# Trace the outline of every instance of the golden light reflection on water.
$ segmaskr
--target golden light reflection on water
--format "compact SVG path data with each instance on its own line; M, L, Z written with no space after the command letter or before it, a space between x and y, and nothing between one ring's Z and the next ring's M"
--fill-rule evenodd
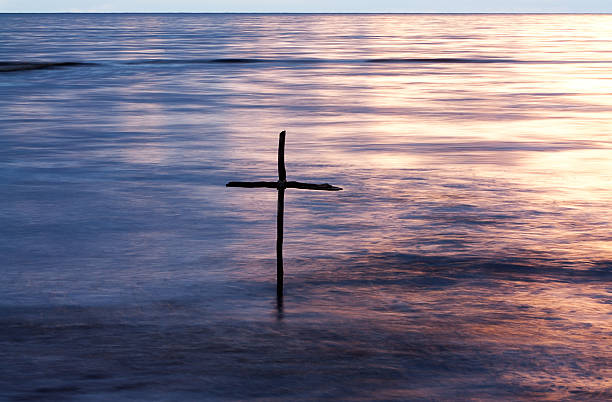
M440 242L461 239L471 252L481 253L489 249L491 235L496 239L495 253L512 253L522 250L581 259L611 259L605 233L610 216L606 206L610 199L610 163L606 155L610 150L609 134L612 126L606 117L612 110L612 76L606 64L564 63L583 60L586 56L578 51L575 40L546 47L547 40L528 31L519 36L524 39L507 48L503 38L512 33L495 31L495 36L479 33L478 41L485 43L478 57L486 57L492 49L511 52L506 56L526 63L470 63L442 64L436 63L313 67L307 70L261 69L234 82L236 92L258 93L271 107L249 118L243 125L239 113L237 129L256 126L273 133L280 119L289 130L288 147L290 174L314 177L313 164L327 168L316 168L317 175L339 178L351 192L371 191L377 212L362 211L361 217L381 225L368 236L362 232L360 238L365 248L425 250L442 251L430 241L437 237ZM426 199L453 214L453 204L470 204L470 217L483 223L465 227L449 221L447 226L403 226L397 222L417 210L421 221L436 222L438 218L419 207ZM415 56L409 49L394 49L393 57ZM373 46L367 46L371 58L391 57L386 50L372 55ZM304 107L304 112L284 111L283 104ZM534 39L545 46L534 51L528 47ZM290 90L296 82L307 82L309 87L299 86L294 92ZM588 39L579 44L593 51ZM419 237L406 236L407 232L418 231ZM275 134L262 134L272 143ZM491 215L506 216L502 220L490 219ZM539 33L556 35L557 29ZM347 237L334 242L354 242ZM589 35L599 37L600 33L589 31Z

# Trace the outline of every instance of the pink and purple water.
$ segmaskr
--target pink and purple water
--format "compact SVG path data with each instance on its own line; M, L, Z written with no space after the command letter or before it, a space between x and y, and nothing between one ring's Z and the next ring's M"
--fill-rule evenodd
M37 15L0 15L0 333L0 400L423 400L612 399L612 15L338 15L74 14ZM339 193L287 190L285 210L285 297L282 317L275 307L275 190L225 189L229 180L271 180L275 179L277 134L286 129L288 179L333 184L345 188Z

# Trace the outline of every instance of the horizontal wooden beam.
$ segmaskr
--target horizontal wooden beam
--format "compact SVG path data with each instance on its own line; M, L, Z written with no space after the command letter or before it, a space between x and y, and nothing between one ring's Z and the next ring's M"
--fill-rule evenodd
M269 182L265 181L253 182L233 182L226 183L226 187L260 188L272 188L276 189L283 188L291 188L312 190L333 191L339 191L343 189L339 187L333 186L327 183L322 184L318 184L304 183L295 181L277 182Z
M338 191L342 190L342 188L331 185L327 183L321 184L317 184L305 183L293 181L286 181L286 188L292 188L312 190L334 191Z
M233 187L256 188L272 188L277 189L278 187L278 182L268 182L264 181L254 182L237 182L233 181L226 184L226 187Z

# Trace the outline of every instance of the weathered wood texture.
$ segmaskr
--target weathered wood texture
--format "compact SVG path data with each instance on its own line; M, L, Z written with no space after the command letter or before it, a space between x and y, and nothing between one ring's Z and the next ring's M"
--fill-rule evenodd
M226 187L232 187L255 188L272 188L277 189L278 187L278 182L268 182L264 181L254 182L233 182L226 183Z
M294 181L289 181L286 184L286 188L307 189L310 190L337 191L339 191L343 189L342 188L331 185L327 183L321 184L317 184L305 183Z
M305 189L312 190L335 191L339 191L343 189L326 183L322 184L316 184L297 182L298 181L274 182L260 181L258 182L230 182L225 185L228 187L259 188L273 188L277 189L284 188L288 188Z
M276 245L277 267L277 303L282 307L283 285L284 281L283 258L283 254L282 247L283 249L284 215L284 197L285 189L279 189L278 192L277 215L277 238Z
M278 157L278 168L279 182L286 181L286 173L284 156L286 132L283 130L280 134L279 138Z

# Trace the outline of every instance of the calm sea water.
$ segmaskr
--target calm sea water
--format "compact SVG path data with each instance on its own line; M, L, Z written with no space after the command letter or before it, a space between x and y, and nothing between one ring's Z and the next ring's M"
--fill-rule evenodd
M0 24L0 400L291 400L612 399L612 15L16 15L2 14ZM275 190L224 188L229 180L275 180L278 133L286 129L288 179L342 186L339 193L287 190L285 210L285 299L282 315L275 306Z

